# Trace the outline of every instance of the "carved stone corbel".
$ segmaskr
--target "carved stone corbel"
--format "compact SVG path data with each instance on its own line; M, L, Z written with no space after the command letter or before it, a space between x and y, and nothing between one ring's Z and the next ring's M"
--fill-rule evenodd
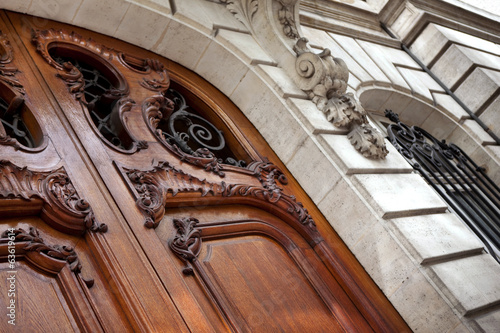
M44 221L59 231L71 234L81 234L88 230L96 232L107 232L107 225L98 223L88 202L80 198L76 191L67 174L63 168L50 172L39 172L30 170L25 167L19 167L7 161L0 160L0 211L15 215L18 210L40 215Z
M388 153L382 134L368 123L366 112L353 94L346 91L349 74L348 68L343 60L332 56L330 50L326 49L318 54L312 52L307 45L308 40L301 36L301 30L298 21L298 10L299 0L221 0L233 14L249 28L256 40L279 64L288 74L298 87L307 93L309 97L317 106L319 111L325 114L326 118L336 126L349 129L348 139L358 151L366 157L376 159L383 159Z
M382 134L368 123L366 112L354 95L346 91L349 72L344 60L332 56L330 50L326 49L318 54L311 52L307 46L308 41L305 37L298 39L294 49L297 55L296 64L296 70L301 79L298 86L308 94L309 98L314 102L319 110L324 113L328 121L339 127L346 127L350 129L348 136L350 141L358 151L368 158L379 159L385 158L388 153Z

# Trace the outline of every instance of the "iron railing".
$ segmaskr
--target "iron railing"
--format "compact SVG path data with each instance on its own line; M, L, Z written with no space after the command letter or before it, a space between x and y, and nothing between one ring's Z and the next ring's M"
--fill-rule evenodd
M458 214L462 219L476 234L483 242L489 253L500 263L500 188L488 176L485 169L477 165L464 151L454 144L447 144L444 140L440 141L424 130L415 126L410 127L400 122L398 115L386 109L386 117L395 122L387 127L388 138L395 147L447 203L451 210Z

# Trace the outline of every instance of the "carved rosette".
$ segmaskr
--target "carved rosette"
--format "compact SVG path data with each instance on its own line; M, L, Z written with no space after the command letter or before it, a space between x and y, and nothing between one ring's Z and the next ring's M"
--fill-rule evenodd
M21 199L29 202L33 202L33 206L36 206L35 200L40 198L43 202L41 209L41 216L45 221L56 229L60 231L72 234L80 234L88 230L96 232L107 232L107 225L99 223L96 219L89 205L85 200L80 198L63 168L52 172L42 172L32 171L24 167L19 167L7 161L2 160L0 163L0 200L13 199ZM4 203L12 208L17 202L0 202L0 210ZM27 204L23 202L18 204L24 206Z
M196 225L200 222L194 218L173 219L174 227L177 229L176 234L173 239L169 240L168 244L173 252L186 263L186 267L183 269L183 273L187 275L192 275L194 272L191 263L196 260L200 252L202 243L201 234L201 230L196 228Z
M296 70L301 79L300 88L306 92L319 110L325 114L326 118L336 126L350 128L348 138L355 148L366 157L376 159L383 159L388 153L383 136L368 123L366 112L354 95L346 92L349 72L344 60L332 56L330 51L326 49L318 54L311 52L307 46L308 39L300 38L293 49L297 53Z
M82 267L77 254L72 247L68 246L54 245L49 245L44 242L40 235L39 231L34 227L30 227L29 232L27 232L21 228L10 230L5 230L0 236L2 243L6 243L9 237L15 236L14 243L27 242L27 243L22 249L27 252L37 252L53 259L64 261L68 264L71 271L82 278L82 279L86 284L88 288L92 287L94 283L94 279L85 279L80 276Z
M138 196L137 205L145 213L145 227L156 227L163 217L168 193L174 196L180 193L199 193L203 197L208 195L216 197L233 198L247 198L258 206L262 203L270 203L293 218L297 222L316 233L315 222L301 203L297 202L294 196L286 195L276 183L276 178L282 183L287 180L276 167L272 167L271 163L254 164L253 169L259 173L257 177L264 186L256 186L244 184L229 184L224 182L216 183L202 180L175 168L167 162L159 162L152 170L144 171L129 169L124 170Z

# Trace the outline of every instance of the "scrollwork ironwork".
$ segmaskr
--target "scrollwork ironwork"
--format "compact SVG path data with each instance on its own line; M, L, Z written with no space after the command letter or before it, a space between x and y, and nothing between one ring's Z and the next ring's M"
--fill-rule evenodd
M215 155L216 153L221 154L227 149L223 133L215 126L207 120L199 115L191 111L184 97L180 93L173 89L168 89L168 96L160 95L154 96L145 100L143 104L143 111L145 119L151 130L157 137L168 149L176 154L182 160L201 167L208 171L214 172L223 178L224 174L224 164L242 167L246 167L246 162L229 156L223 159Z
M483 242L495 259L500 262L500 224L500 189L472 159L455 144L447 144L445 140L439 140L426 131L416 126L408 126L399 120L399 116L390 110L386 110L386 117L393 121L387 128L388 138L393 145L405 158L427 181L436 191L476 234Z

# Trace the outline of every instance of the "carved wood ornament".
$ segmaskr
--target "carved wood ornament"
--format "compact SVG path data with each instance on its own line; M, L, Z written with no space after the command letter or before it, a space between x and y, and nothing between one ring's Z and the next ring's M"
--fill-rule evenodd
M120 66L129 70L140 73L145 76L139 84L146 89L157 92L162 92L169 88L169 77L163 65L156 60L148 59L140 59L109 48L90 39L85 39L77 33L64 30L32 30L32 41L43 58L58 71L56 75L65 82L70 93L87 109L86 116L89 123L94 125L96 132L107 145L120 152L129 154L148 147L148 142L135 139L125 124L124 115L137 103L129 97L129 87L127 81L118 69Z
M14 60L13 49L7 36L0 31L0 83L4 88L0 97L3 102L7 104L4 110L0 110L0 144L11 146L17 149L29 152L38 152L44 150L48 144L45 134L39 125L35 117L25 104L25 100L24 96L26 93L24 87L15 76L20 72L17 68L11 65Z
M295 197L285 194L278 183L286 184L286 178L274 165L264 162L254 162L249 167L256 177L261 182L262 186L257 186L245 184L231 184L224 182L217 183L199 179L172 166L167 162L162 161L154 164L151 170L143 171L135 169L122 168L129 181L136 195L136 204L143 212L145 216L144 225L149 228L156 228L164 215L168 195L191 194L191 196L182 196L185 200L192 201L200 196L205 198L207 204L211 202L215 204L234 203L240 202L263 209L267 206L275 214L289 223L295 228L303 232L305 231L318 241L321 237L316 229L315 222L301 203L296 201Z
M34 227L30 227L29 232L19 228L12 230L5 230L0 236L0 246L8 242L9 238L13 236L15 238L14 243L19 244L27 257L39 267L50 273L58 273L62 266L57 262L62 261L68 264L71 271L81 278L85 283L88 288L92 287L94 283L94 279L84 279L81 275L82 266L78 258L78 256L72 247L61 245L49 245L42 239L38 230Z
M18 210L34 213L40 213L44 221L59 231L71 234L81 234L88 230L96 232L107 232L107 225L97 221L92 210L87 202L79 197L68 176L63 168L50 172L41 172L29 170L25 167L19 167L3 159L0 163L0 199L0 211L7 215L14 213Z

